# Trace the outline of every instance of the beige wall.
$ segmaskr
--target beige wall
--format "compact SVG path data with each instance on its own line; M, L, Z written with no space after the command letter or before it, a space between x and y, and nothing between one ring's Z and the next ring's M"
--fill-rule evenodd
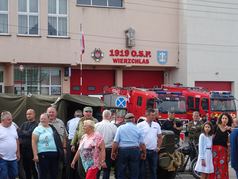
M140 5L146 3L143 1L129 0L125 4L125 8L119 9L97 8L76 6L74 1L69 0L69 14L68 18L69 26L69 39L51 38L47 38L47 1L40 0L40 37L23 37L17 36L17 0L9 0L9 25L9 32L10 36L0 36L0 62L21 63L34 63L75 65L79 62L80 44L79 37L80 39L80 24L82 24L85 35L86 50L83 56L83 63L90 65L117 65L112 63L112 59L109 55L109 49L126 49L125 44L125 36L124 31L130 27L134 28L136 32L136 45L135 50L147 50L151 51L150 64L142 64L137 66L153 66L174 67L177 65L178 53L178 17L174 9L162 8L163 4L159 1L152 1L148 2L148 6ZM168 63L164 65L158 64L156 54L157 50L168 50ZM99 62L95 62L91 57L91 53L96 48L100 48L104 53L104 58ZM178 0L172 0L175 7Z

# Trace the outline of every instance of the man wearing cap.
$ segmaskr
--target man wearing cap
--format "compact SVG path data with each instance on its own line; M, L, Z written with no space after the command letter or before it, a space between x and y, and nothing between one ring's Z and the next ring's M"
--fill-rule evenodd
M138 123L137 126L141 131L143 136L146 148L146 156L147 154L146 160L141 160L140 163L140 179L145 179L146 175L146 165L148 165L150 172L150 179L157 179L157 168L158 156L158 152L160 149L160 148L162 141L162 134L160 125L156 122L153 121L156 119L157 114L154 109L150 109L152 108L146 110L146 117L145 121Z
M145 159L146 157L146 151L144 143L143 137L140 131L134 123L135 122L135 118L133 114L129 113L125 115L125 120L126 124L120 126L117 130L112 147L112 152L111 157L114 161L118 156L117 167L117 178L120 179L124 179L125 177L125 172L128 167L129 169L129 178L138 179L139 175L139 166L140 158ZM141 153L140 155L140 151L142 151Z
M77 146L78 146L82 136L85 134L83 128L83 124L85 120L93 120L96 124L98 121L98 120L92 116L93 112L93 111L92 107L85 107L83 110L83 117L81 117L76 129L74 137L72 140L71 145L71 151L74 152L76 151ZM83 167L82 164L81 160L79 160L78 162L79 174L81 179L85 178L85 172Z

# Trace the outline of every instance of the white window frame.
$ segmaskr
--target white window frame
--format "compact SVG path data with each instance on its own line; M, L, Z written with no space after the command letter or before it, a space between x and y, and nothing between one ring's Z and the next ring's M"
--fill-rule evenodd
M43 87L45 87L49 89L49 94L47 95L52 95L51 90L53 87L60 87L61 91L60 89L61 92L59 93L62 94L62 69L61 68L53 67L42 67L41 70L44 69L44 70L48 70L49 72L49 85L41 84L38 85L39 94L41 90L40 88ZM50 84L52 83L51 79L52 75L52 71L56 69L61 71L60 75L61 79L60 79L61 81L60 82L61 84L59 85L54 85ZM39 69L39 76L38 76L40 79L40 75L41 71Z
M43 87L48 88L49 92L48 96L49 95L56 95L51 93L51 89L54 87L60 87L60 95L62 94L62 69L57 67L38 67L38 83L33 85L27 84L28 83L20 84L14 84L14 88L19 88L20 90L22 86L23 90L18 91L17 95L18 94L21 94L28 95L28 91L27 88L30 87L37 87L37 93L38 95L42 94L41 92L41 88ZM51 78L52 70L56 70L54 69L61 71L60 76L60 85L52 85L51 82ZM41 84L40 79L41 71L44 70L48 70L49 72L49 85ZM26 82L28 81L27 76L27 71L25 75L23 78L25 81ZM25 69L23 70L25 70L29 67L25 67ZM57 93L56 97L58 95ZM44 95L46 95L45 93Z
M18 35L27 36L39 36L40 32L40 15L39 17L40 11L40 6L39 8L40 3L39 2L41 0L38 0L38 11L37 13L35 12L30 12L30 8L29 1L31 0L26 0L27 4L27 12L19 12L18 10L18 23L19 21L19 15L23 15L27 16L27 34L23 34L19 33L19 23L18 26ZM29 17L31 16L37 16L38 18L38 34L29 34L29 26L30 28L29 24L30 26ZM19 7L19 4L18 5Z
M57 21L56 19L57 30L56 28L57 32L57 34L55 35L49 35L48 32L47 30L48 37L61 37L65 38L63 37L68 38L69 36L69 30L68 26L69 28L68 18L69 2L68 0L67 1L67 13L65 14L59 14L59 0L56 0L56 14L53 14L48 12L48 19L50 17L56 17ZM64 18L66 17L67 21L67 25L66 29L67 27L67 32L65 36L61 35L59 35L58 22L60 20L57 20L61 17L65 17ZM49 21L47 18L47 22L49 22ZM49 4L48 5L49 7Z
M123 0L121 0L122 4L122 6L109 6L109 2L108 1L110 0L107 0L107 5L106 6L100 5L96 5L92 4L92 1L94 0L90 0L90 4L81 4L77 2L79 1L76 0L77 5L82 6L86 6L99 7L115 8L120 8L118 9L123 8Z
M4 14L5 16L5 13L8 17L7 31L8 32L2 33L0 31L0 35L9 35L9 0L7 0L8 5L7 6L7 11L0 11L0 14ZM0 70L1 70L1 69L0 68Z

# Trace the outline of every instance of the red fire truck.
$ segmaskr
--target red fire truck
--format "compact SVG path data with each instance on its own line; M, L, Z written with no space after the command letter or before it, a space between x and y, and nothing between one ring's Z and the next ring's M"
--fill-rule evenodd
M168 117L168 113L171 109L175 113L175 117L181 119L187 119L186 106L186 100L184 96L183 96L181 92L172 92L161 89L157 88L159 89L153 89L156 93L158 96L157 105L159 113L159 118L162 119L167 119Z
M199 111L199 112L201 116L205 116L210 113L209 107L210 101L210 93L201 88L195 87L186 87L174 85L175 86L164 86L166 85L162 86L163 89L172 92L181 92L184 97L185 97L186 105L186 118L190 120L192 119L192 113L195 111Z
M191 120L192 118L192 114L195 110L199 112L201 116L205 116L208 120L212 117L216 117L223 112L227 112L235 115L236 113L235 99L233 95L229 92L225 91L213 91L209 92L203 88L199 87L184 87L180 85L162 85L162 90L167 92L168 93L181 93L181 94L185 99L186 116L180 117L175 110L175 113L176 117L183 119L187 119ZM172 106L171 107L176 109L177 108L173 106L173 100L172 102L168 101L168 106ZM181 98L179 101L181 101L182 97Z
M157 95L154 91L150 91L146 89L142 89L133 87L126 88L114 87L108 87L110 88L105 88L104 91L103 99L106 105L113 108L124 109L126 109L128 113L129 112L133 113L137 119L140 117L145 115L145 113L146 109L151 108L156 108L156 105Z
M210 112L211 112L210 116L217 117L222 113L225 112L229 113L236 116L236 108L235 99L233 95L232 95L230 91L211 91L210 94Z

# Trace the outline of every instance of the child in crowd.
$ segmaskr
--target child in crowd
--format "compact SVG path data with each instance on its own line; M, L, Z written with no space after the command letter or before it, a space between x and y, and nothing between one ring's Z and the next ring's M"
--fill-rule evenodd
M209 173L213 173L214 171L212 151L212 133L213 135L212 124L209 122L205 122L202 128L202 132L199 137L199 153L197 162L195 168L196 171L201 173L201 179L207 179Z

